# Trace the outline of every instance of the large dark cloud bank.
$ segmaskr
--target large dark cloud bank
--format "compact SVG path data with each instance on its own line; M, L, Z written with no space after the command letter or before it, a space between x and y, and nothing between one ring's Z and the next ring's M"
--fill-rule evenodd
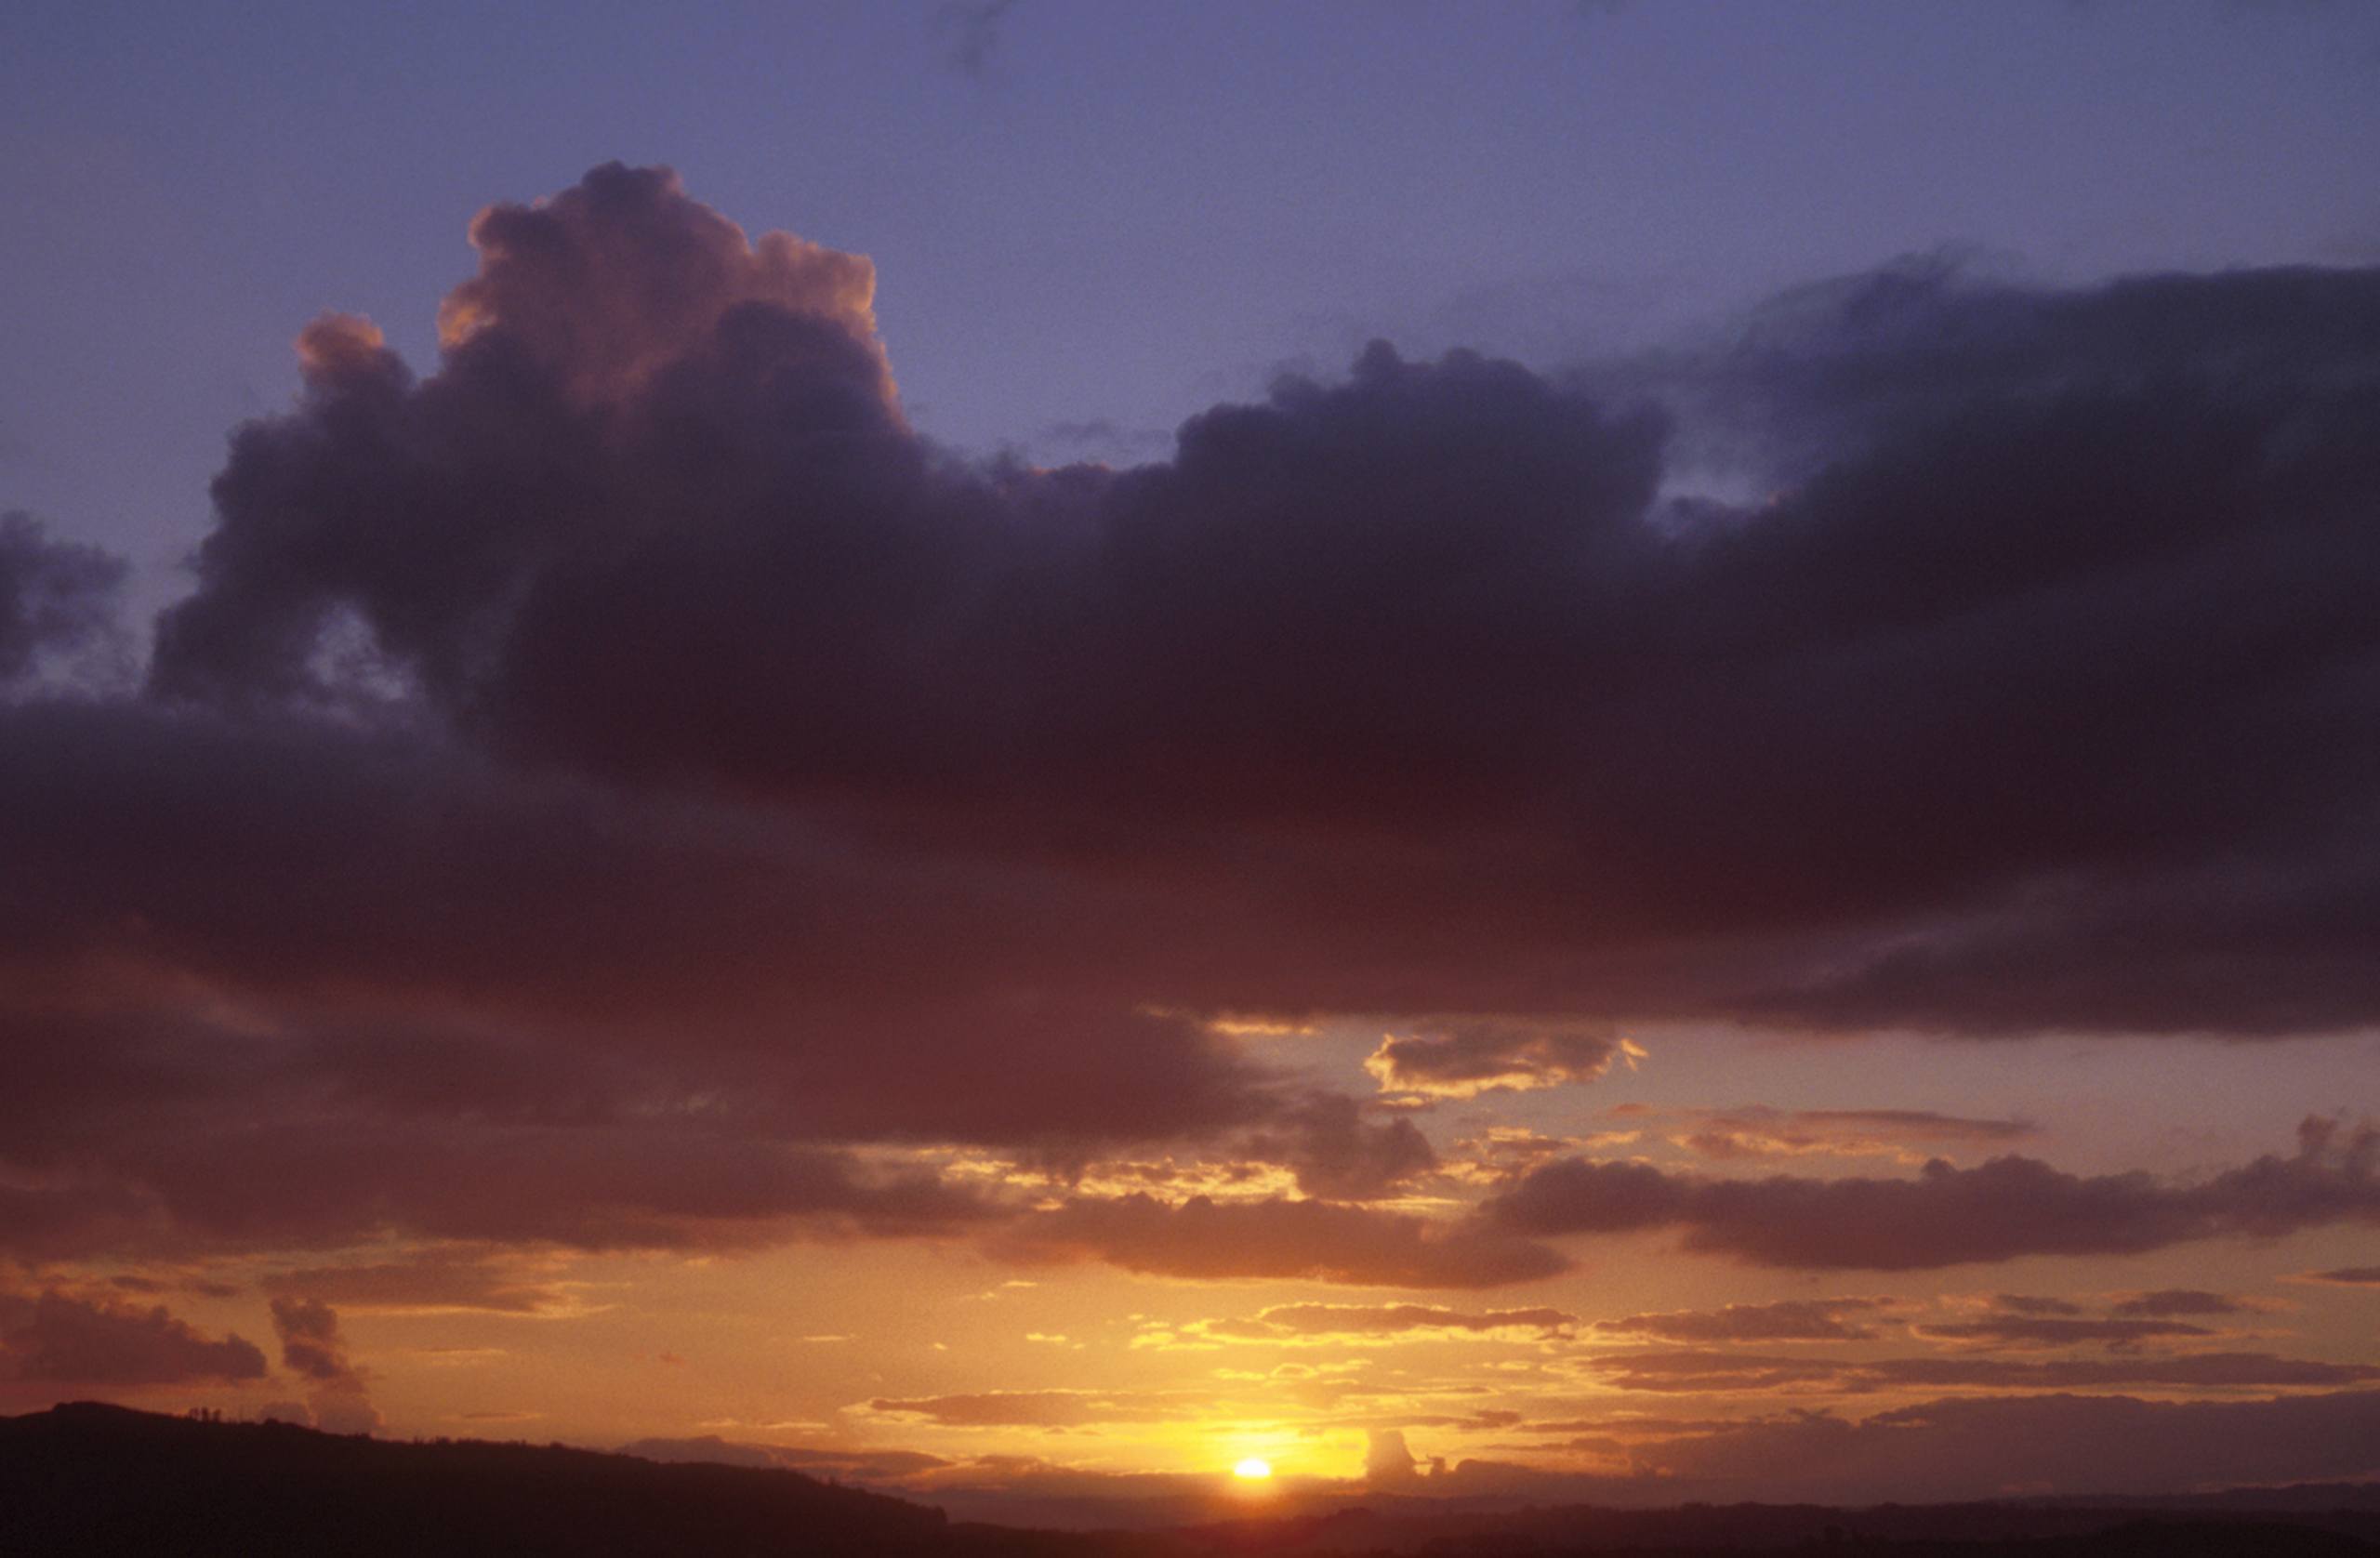
M910 429L872 324L868 263L774 233L755 244L661 172L607 165L551 200L479 218L480 272L448 297L436 371L417 377L358 319L308 326L298 403L234 432L192 593L161 616L142 688L105 693L58 669L104 634L120 565L16 517L0 527L0 1247L31 1258L99 1249L325 1246L380 1233L609 1247L752 1242L787 1229L946 1234L1006 1214L870 1143L975 1141L1063 1166L1116 1141L1261 1142L1348 1208L1428 1166L1427 1143L1283 1082L1200 1020L1218 1011L1493 1014L1500 1023L1683 1018L2002 1036L2052 1029L2270 1036L2369 1026L2380 1004L2380 271L2272 271L2026 290L1909 265L1782 297L1720 345L1553 376L1463 353L1416 363L1376 344L1332 383L1295 378L1185 422L1171 459L1126 470L961 458ZM1681 1226L1701 1246L1762 1262L1907 1266L1946 1252L1786 1247L1760 1191L1585 1178L1550 1168L1456 1239L1376 1215L1316 1269L1426 1282L1459 1260L1502 1281L1561 1268L1536 1237L1589 1227ZM2048 1249L2120 1249L2288 1223L2254 1196L2369 1217L2371 1151L2331 1144L2190 1193L1978 1169L2069 1208ZM1080 1202L1009 1238L1037 1259L1094 1253L1163 1270L1169 1221L1298 1249L1319 1213ZM1953 1174L1861 1195L1912 1230L1994 1188Z

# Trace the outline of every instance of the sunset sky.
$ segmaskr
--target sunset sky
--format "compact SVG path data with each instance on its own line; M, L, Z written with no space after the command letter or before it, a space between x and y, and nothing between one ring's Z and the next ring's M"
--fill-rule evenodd
M0 1414L87 1397L403 1436L480 1435L773 1460L977 1512L1071 1519L1105 1499L1393 1492L1649 1502L2142 1491L2380 1475L2380 8L2338 2L989 4L629 7L32 4L0 25Z

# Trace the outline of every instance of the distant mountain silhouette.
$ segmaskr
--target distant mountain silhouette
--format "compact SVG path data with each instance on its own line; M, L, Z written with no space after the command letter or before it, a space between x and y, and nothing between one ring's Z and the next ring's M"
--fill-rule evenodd
M0 1421L0 1556L94 1558L757 1558L760 1555L883 1555L888 1558L1291 1558L1306 1554L1428 1554L1428 1558L1704 1557L1759 1551L1838 1552L1867 1558L2338 1558L2380 1552L2380 1509L2362 1485L2248 1492L2158 1511L2073 1502L1834 1510L1813 1506L1737 1505L1626 1511L1580 1507L1508 1512L1417 1511L1418 1500L1302 1518L1238 1521L1159 1532L1058 1533L950 1522L942 1511L777 1469L696 1463L661 1464L634 1456L474 1441L411 1442L331 1435L285 1424L203 1421L81 1402Z

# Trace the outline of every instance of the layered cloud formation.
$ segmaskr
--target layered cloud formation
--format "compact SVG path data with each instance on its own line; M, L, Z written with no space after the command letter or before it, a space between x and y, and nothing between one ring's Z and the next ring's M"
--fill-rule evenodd
M2197 1184L2074 1176L2018 1156L1900 1180L1732 1182L1585 1159L1536 1167L1474 1218L1397 1204L1446 1167L1412 1120L1287 1075L1210 1016L1381 1014L1375 1079L1413 1106L1589 1083L1633 1052L1617 1023L1688 1016L1848 1030L2316 1033L2380 1020L2380 274L2348 271L2159 279L2050 294L1900 270L1780 303L1734 349L1550 376L1459 352L1424 363L1375 345L1337 382L1294 378L1184 423L1171 458L1128 469L962 459L908 425L874 326L868 262L777 233L753 241L660 171L611 165L549 201L482 215L479 272L447 298L436 369L417 376L364 321L326 315L301 336L302 398L235 433L192 594L164 614L139 695L57 688L33 673L105 638L121 565L14 518L0 525L0 1248L20 1259L339 1248L389 1237L585 1248L742 1248L800 1236L964 1237L1015 1261L1099 1261L1139 1273L1477 1289L1561 1274L1570 1235L1676 1229L1686 1248L1775 1266L1896 1269L2278 1232L2374 1216L2371 1137L2347 1129ZM1253 1155L1291 1174L1302 1196L1023 1195L941 1173L925 1150L960 1142L1061 1178L1121 1142ZM1825 1116L1825 1142L2002 1142L2022 1124L1884 1111ZM1804 1150L1773 1114L1706 1122L1744 1156Z
M903 423L872 328L866 264L774 235L755 247L663 174L610 167L537 208L496 207L475 226L483 270L448 300L443 365L419 383L357 322L326 318L306 335L307 403L241 432L195 594L162 623L152 680L161 693L241 707L336 700L322 634L342 620L475 745L601 774L696 785L968 858L1182 898L1200 961L1125 948L1139 993L1190 1004L1488 1009L1513 1003L1742 1010L1833 1023L2286 1030L2369 1019L2366 902L2372 860L2370 455L2380 285L2357 271L2158 279L2064 296L1983 289L1908 271L1792 301L1726 358L1641 365L1621 385L1650 403L1462 355L1415 364L1376 346L1340 385L1285 380L1263 404L1219 407L1183 426L1173 460L1133 469L976 468L941 455ZM1741 472L1787 485L1760 506L1663 498L1664 480L1722 441ZM1217 922L1269 900L1302 933L1269 960ZM2255 958L2286 960L2287 982L2243 977ZM1426 910L1435 951L1408 954Z
M1968 1170L1934 1159L1912 1180L1770 1178L1726 1180L1670 1172L1644 1164L1567 1159L1532 1169L1485 1205L1488 1220L1516 1232L1538 1235L1679 1229L1686 1248L1762 1265L1806 1269L1914 1270L2042 1254L2131 1254L2222 1235L2274 1236L2342 1221L2380 1225L2380 1129L2309 1117L2294 1155L2267 1156L2199 1182L2175 1185L2140 1173L2082 1178L2017 1155L1997 1157ZM2035 1318L2022 1323L2055 1327L2070 1322Z

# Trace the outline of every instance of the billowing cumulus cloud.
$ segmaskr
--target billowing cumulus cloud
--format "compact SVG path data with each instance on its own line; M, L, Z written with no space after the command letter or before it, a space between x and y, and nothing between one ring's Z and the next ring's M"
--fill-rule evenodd
M1170 459L1124 470L969 465L926 444L901 421L872 323L867 264L776 233L753 241L657 171L606 167L541 205L495 207L474 227L483 267L448 299L443 362L418 381L353 323L309 332L307 400L236 440L193 596L161 624L154 686L230 707L323 702L322 633L345 623L473 744L616 777L695 783L956 854L995 854L1170 896L1193 937L1170 972L1140 967L1140 998L1174 1007L1749 1014L1831 1025L2301 1030L2367 1021L2374 850L2373 688L2372 408L2380 283L2362 271L2164 278L2049 294L1902 271L1792 298L1730 350L1554 379L1459 353L1424 364L1374 348L1342 384L1286 380L1263 403L1218 407L1183 426ZM1778 495L1757 508L1663 500L1663 477L1726 453ZM1240 958L1210 956L1250 903L1274 906Z
M1401 1430L1376 1429L1368 1432L1365 1462L1365 1480L1376 1486L1394 1488L1410 1485L1419 1479L1419 1466Z
M257 1347L235 1335L211 1340L161 1306L143 1308L93 1301L53 1290L31 1295L0 1292L0 1380L73 1387L126 1387L249 1381L264 1377L266 1360Z
M1516 1233L1537 1235L1677 1229L1686 1248L1761 1265L1814 1269L1912 1270L2040 1254L2122 1254L2219 1236L2268 1237L2340 1221L2380 1222L2380 1130L2308 1118L2294 1155L2266 1156L2196 1183L2166 1184L2142 1173L2081 1178L2030 1158L2004 1155L1968 1170L1935 1160L1912 1179L1719 1179L1671 1172L1640 1164L1567 1159L1534 1169L1487 1205L1489 1217Z
M1605 1031L1519 1026L1495 1023L1466 1023L1406 1036L1388 1035L1364 1063L1385 1091L1417 1094L1429 1099L1469 1099L1485 1092L1525 1090L1596 1080L1621 1059L1633 1065L1645 1052L1631 1041Z
M1138 1195L1106 1199L1076 1198L1012 1224L992 1246L1003 1258L1030 1263L1097 1259L1136 1273L1208 1279L1299 1278L1343 1284L1412 1287L1476 1288L1540 1279L1568 1270L1567 1260L1541 1243L1477 1223L1448 1224L1414 1215L1314 1200L1218 1202L1202 1195L1176 1205Z

